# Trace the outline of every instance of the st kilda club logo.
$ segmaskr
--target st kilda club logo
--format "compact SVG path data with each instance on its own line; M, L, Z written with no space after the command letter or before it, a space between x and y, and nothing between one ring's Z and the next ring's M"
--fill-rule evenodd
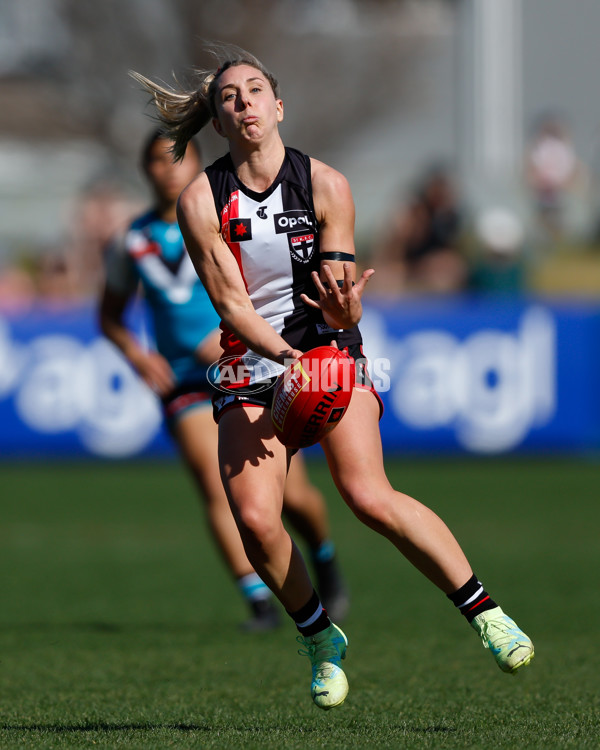
M313 255L314 247L314 234L310 233L305 233L297 235L288 235L290 251L292 258L301 263L308 263Z

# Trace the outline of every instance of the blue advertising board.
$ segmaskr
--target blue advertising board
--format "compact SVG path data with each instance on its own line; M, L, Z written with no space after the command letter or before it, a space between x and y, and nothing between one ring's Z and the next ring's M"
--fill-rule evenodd
M478 299L455 297L394 302L367 301L361 326L371 374L384 403L381 431L385 451L402 453L495 454L516 453L590 452L600 449L600 305L578 301ZM162 423L160 404L133 372L113 346L99 335L94 308L85 306L60 310L35 310L22 315L0 315L0 458L69 458L91 456L110 458L169 455L174 451ZM131 319L141 332L145 329L140 311Z
M114 347L98 331L96 313L92 305L58 310L38 309L24 315L0 316L0 457L65 457L98 456L110 458L129 457L147 453L163 453L171 451L171 445L163 429L160 405L156 397L141 381ZM139 312L133 323L140 331L144 330Z
M385 449L406 452L462 452L478 454L500 454L510 452L592 452L600 446L600 396L597 386L600 369L600 356L597 343L600 335L600 306L575 301L549 302L531 299L504 300L460 298L368 305L361 328L386 410L380 426ZM388 359L388 379L377 380L376 362L382 369Z

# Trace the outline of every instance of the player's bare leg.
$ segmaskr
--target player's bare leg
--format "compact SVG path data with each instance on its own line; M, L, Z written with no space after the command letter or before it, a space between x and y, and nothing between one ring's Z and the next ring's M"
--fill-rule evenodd
M530 662L534 654L533 644L527 635L497 606L474 575L460 546L444 522L428 508L409 496L394 490L389 483L385 474L380 435L378 427L379 406L374 395L365 390L355 389L350 406L342 421L322 442L336 485L349 506L363 522L389 539L410 562L442 590L452 601L480 636L485 647L489 648L501 670L512 673ZM360 442L354 439L358 433L361 438Z
M281 519L283 491L287 470L287 450L273 435L270 412L262 407L235 407L224 413L219 424L219 460L223 482L249 559L254 568L288 611L293 611L303 606L312 594L313 587L301 554L286 530Z
M347 412L341 422L322 442L335 483L347 504L364 523L389 539L411 563L447 594L457 589L472 575L470 566L458 543L444 522L431 510L413 498L394 489L390 484L385 473L379 426L379 405L374 395L367 390L356 388Z
M340 570L335 552L335 548L330 536L328 516L324 498L321 492L311 483L302 453L298 452L291 459L284 491L283 508L285 517L300 534L309 545L311 562L316 576L316 588L326 609L332 620L339 623L345 618L349 605L349 599L347 587Z
M257 571L279 599L295 622L300 634L298 638L310 659L312 671L311 694L316 705L324 709L341 705L348 692L348 682L339 662L346 654L347 639L340 629L330 621L313 586L300 553L284 528L281 518L283 491L288 461L287 450L273 434L270 410L254 407L237 407L222 415L220 423L219 453L222 477L233 509L248 556Z
M176 421L172 428L173 435L203 501L207 521L213 538L226 565L234 577L251 613L251 618L241 626L247 631L268 630L278 626L280 622L279 612L272 599L270 591L255 572L247 557L223 487L218 467L217 430L210 406L188 410Z

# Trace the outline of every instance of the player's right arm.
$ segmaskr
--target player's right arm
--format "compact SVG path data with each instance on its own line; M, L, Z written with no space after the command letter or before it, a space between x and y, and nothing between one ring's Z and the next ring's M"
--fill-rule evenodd
M118 348L147 385L160 395L166 395L174 386L174 377L170 366L166 359L156 351L146 350L140 343L125 323L124 316L129 303L136 292L137 284L133 278L125 251L121 244L114 243L107 252L106 267L106 281L101 297L98 310L100 330Z
M222 237L211 188L206 174L202 173L184 190L179 199L177 213L179 224L189 254L200 278L216 310L224 324L249 348L259 354L280 363L297 357L302 353L291 348L269 323L256 313L244 282L241 271L231 251Z

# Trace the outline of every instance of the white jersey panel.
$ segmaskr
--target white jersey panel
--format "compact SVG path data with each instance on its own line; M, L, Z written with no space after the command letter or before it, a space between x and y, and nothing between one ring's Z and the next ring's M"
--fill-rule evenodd
M243 273L251 300L257 313L271 324L279 334L283 329L285 317L293 311L294 307L292 292L292 264L286 233L276 234L273 229L274 216L284 213L281 184L275 191L264 200L256 201L240 191L238 195L239 205L239 215L243 217L252 217L252 238L240 243L240 254Z

